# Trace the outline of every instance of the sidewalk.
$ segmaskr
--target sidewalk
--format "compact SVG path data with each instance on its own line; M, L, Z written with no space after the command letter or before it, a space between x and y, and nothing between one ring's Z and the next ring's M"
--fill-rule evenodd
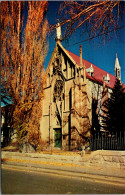
M117 184L125 185L125 170L119 169L120 168L103 167L103 168L97 165L98 166L82 166L78 164L81 158L81 156L70 156L45 154L33 153L28 153L8 152L3 152L2 150L2 157L1 155L2 164L2 168L11 168L23 170L32 171L36 171L40 173L41 172L61 175L66 176L77 177L85 179L90 178L96 180L101 181L114 182L112 183L119 185ZM62 159L64 160L62 163ZM51 160L54 159L53 161Z

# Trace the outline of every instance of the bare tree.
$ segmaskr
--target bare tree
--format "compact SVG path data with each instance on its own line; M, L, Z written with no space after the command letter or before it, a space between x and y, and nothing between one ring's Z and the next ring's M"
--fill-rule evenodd
M116 1L110 0L112 1L83 1L79 2L75 1L66 1L61 4L58 14L59 14L59 18L60 24L61 26L65 25L66 30L65 34L63 38L65 38L69 35L70 35L77 29L81 27L82 27L83 31L83 32L87 32L90 38L102 35L103 39L105 39L106 35L110 40L111 36L111 32L116 32L117 29L121 28L121 17L123 16L125 8L125 4L124 1ZM52 25L54 26L51 26L51 29L55 29L56 25Z

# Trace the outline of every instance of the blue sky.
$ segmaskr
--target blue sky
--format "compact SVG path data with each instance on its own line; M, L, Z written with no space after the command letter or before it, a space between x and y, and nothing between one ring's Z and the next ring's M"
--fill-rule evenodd
M114 75L114 69L116 54L117 53L119 61L121 68L121 75L122 81L125 85L125 28L123 28L119 30L119 36L115 37L114 33L113 35L112 33L113 37L110 41L106 41L104 45L104 43L100 43L98 38L93 39L90 41L86 41L87 37L88 38L86 34L84 34L79 30L74 33L70 38L68 41L70 42L66 44L66 41L62 41L62 45L67 49L73 53L74 53L79 56L79 49L80 43L82 46L83 54L83 58L86 60L110 73ZM59 7L60 2L50 1L49 2L47 16L48 20L50 24L54 24L57 23L57 17L56 19L57 14L56 14ZM45 60L45 68L46 68L48 64L52 54L54 48L56 43L55 41L56 33L52 33L48 38L49 44L49 48L47 56ZM125 19L124 21L124 27L125 25ZM63 36L63 31L62 34Z
M119 36L116 38L114 35L113 38L109 41L111 42L107 41L104 45L104 43L100 44L98 38L94 39L90 41L86 41L88 37L79 30L74 33L70 38L68 44L66 41L62 41L62 45L68 50L77 55L79 55L79 49L80 43L82 46L83 54L83 58L93 64L114 75L114 69L116 54L117 53L119 61L121 68L121 78L123 83L125 84L125 28L122 28L119 32ZM57 13L61 1L49 1L48 10L46 17L47 17L50 24L53 24L57 23ZM53 51L56 44L55 40L56 34L54 31L48 38L49 44L49 48L48 53L45 60L45 70L47 66L51 57ZM125 15L124 17L124 27L125 25ZM63 31L62 30L62 35L64 35Z

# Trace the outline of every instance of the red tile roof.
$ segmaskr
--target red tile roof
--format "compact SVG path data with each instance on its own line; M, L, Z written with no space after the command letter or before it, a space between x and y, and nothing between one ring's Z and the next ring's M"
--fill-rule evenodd
M86 74L87 78L88 78L96 82L98 82L102 84L103 83L103 79L104 75L106 78L107 74L108 73L110 78L109 84L106 83L107 86L111 88L115 87L114 86L115 81L116 77L111 74L105 71L91 63L87 61L83 59L82 58L83 65L85 64L86 69L90 68L91 66L91 64L92 64L94 71L93 76L90 76L86 71ZM80 57L67 50L66 50L68 53L77 64L78 65L80 65Z

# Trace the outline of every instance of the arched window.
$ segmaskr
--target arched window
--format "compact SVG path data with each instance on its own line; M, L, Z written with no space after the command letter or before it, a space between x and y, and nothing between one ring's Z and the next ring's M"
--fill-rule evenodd
M54 87L54 95L53 93L54 99L53 97L55 103L56 99L57 100L61 101L63 97L62 90L63 92L63 81L61 80L57 80Z

